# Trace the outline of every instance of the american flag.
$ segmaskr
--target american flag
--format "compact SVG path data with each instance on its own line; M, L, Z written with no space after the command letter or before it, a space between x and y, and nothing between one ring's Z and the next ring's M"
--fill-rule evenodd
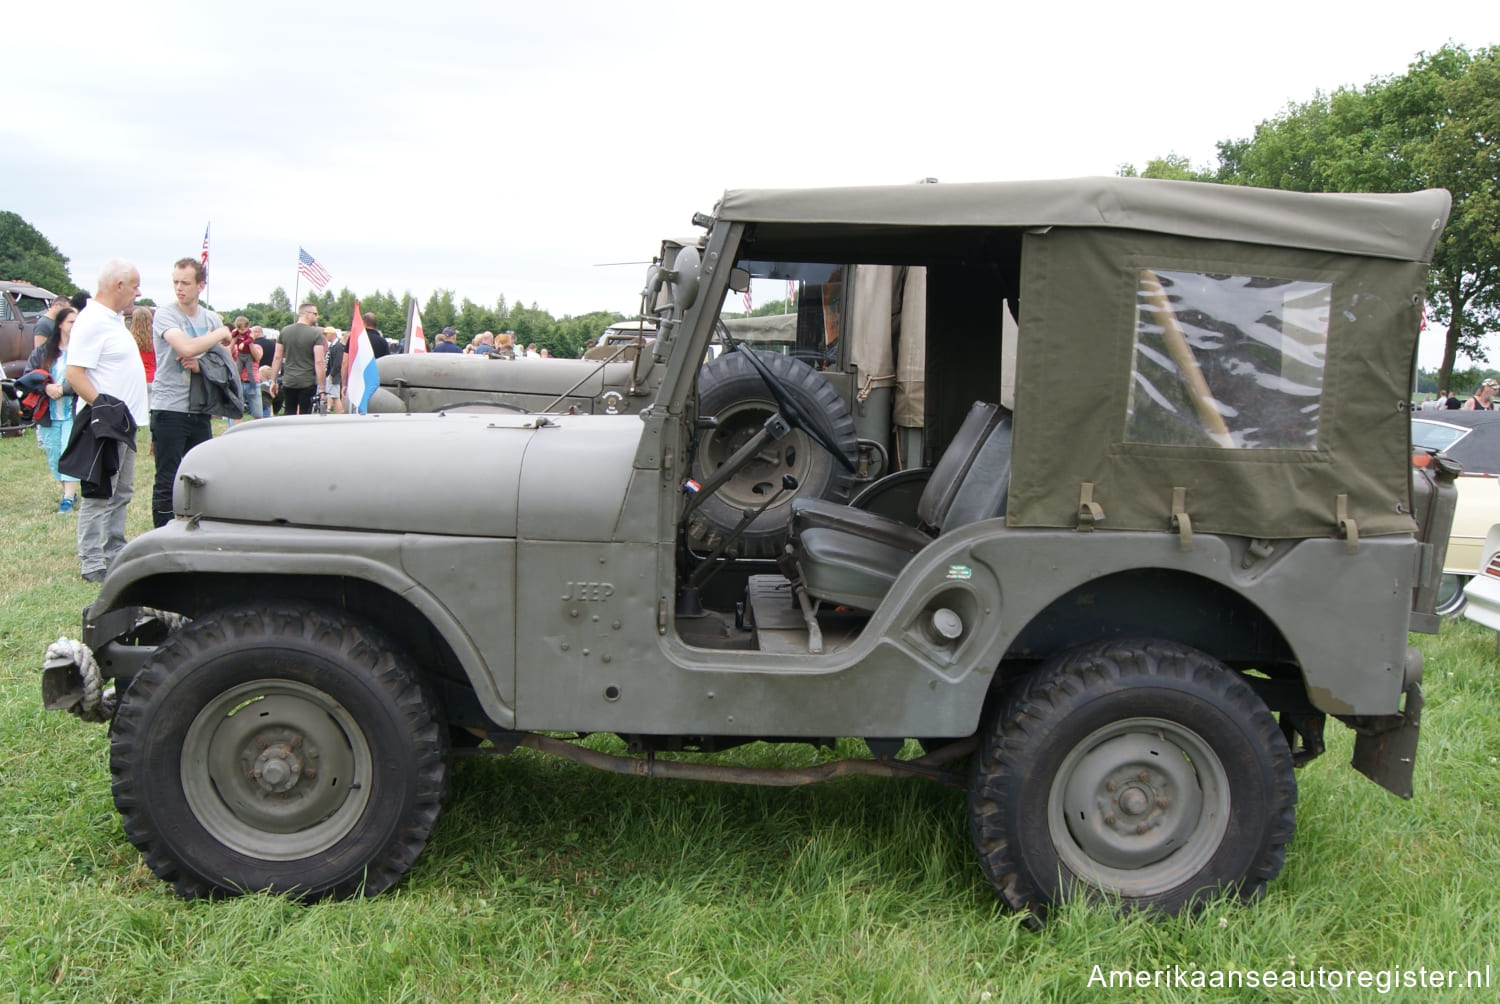
M201 263L206 270L209 260L209 225L206 225L201 254Z
M753 309L753 303L751 291L747 288L742 295L746 313L749 314Z
M331 275L304 249L299 246L299 273L308 278L315 289L320 292L331 282Z

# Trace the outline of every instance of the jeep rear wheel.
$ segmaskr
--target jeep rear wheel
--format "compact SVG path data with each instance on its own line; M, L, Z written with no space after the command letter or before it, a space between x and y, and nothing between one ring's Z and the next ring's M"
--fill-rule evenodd
M984 870L1000 896L1014 909L1043 914L1048 906L1082 895L1113 895L1127 909L1149 907L1173 914L1226 887L1251 900L1280 870L1294 828L1296 792L1290 752L1273 716L1244 680L1204 653L1170 642L1136 641L1098 644L1064 654L1017 686L989 728L974 763L969 799L971 832Z
M264 890L309 899L378 893L393 884L414 862L438 818L448 779L448 738L410 661L372 627L339 613L290 607L229 609L198 619L167 640L125 690L111 730L112 791L128 838L142 851L150 868L186 898Z
M799 484L753 520L742 535L736 548L743 557L770 557L779 554L788 537L791 501L794 497L843 499L847 496L852 476L807 433L794 428L784 439L768 445L695 511L688 527L689 540L696 549L711 550L717 537L735 528L744 510L756 508L780 488L782 475L791 474ZM744 355L752 350L747 347L720 356L701 367L698 380L700 414L716 418L717 425L700 433L692 469L694 478L704 480L762 428L767 418L777 410L776 401L766 383ZM851 412L826 380L809 365L786 355L762 351L757 356L810 420L821 424L824 436L842 448L846 457L855 454L857 439Z

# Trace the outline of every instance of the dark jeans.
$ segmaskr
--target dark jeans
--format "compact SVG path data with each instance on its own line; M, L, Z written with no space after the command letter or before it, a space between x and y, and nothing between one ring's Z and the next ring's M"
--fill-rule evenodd
M286 387L282 388L285 399L285 413L289 415L309 415L314 414L314 402L318 388L314 386L302 387Z
M152 517L155 528L163 526L173 519L173 489L181 459L191 448L212 438L211 421L209 415L153 410L150 415L150 425L155 452L156 472L152 498Z

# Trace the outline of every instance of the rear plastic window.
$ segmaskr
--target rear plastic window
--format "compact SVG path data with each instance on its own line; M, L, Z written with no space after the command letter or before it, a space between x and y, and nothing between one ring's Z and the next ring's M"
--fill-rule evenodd
M1331 283L1267 277L1140 269L1136 291L1135 346L1125 430L1126 442L1175 446L1215 446L1228 449L1280 449L1313 450L1317 448L1332 289Z

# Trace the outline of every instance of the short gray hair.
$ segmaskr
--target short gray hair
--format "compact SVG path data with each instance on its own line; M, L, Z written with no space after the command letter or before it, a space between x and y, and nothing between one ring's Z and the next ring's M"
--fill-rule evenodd
M136 266L131 262L122 258L111 258L104 263L99 274L98 287L101 291L112 287L116 282L128 280L132 272L136 272Z

